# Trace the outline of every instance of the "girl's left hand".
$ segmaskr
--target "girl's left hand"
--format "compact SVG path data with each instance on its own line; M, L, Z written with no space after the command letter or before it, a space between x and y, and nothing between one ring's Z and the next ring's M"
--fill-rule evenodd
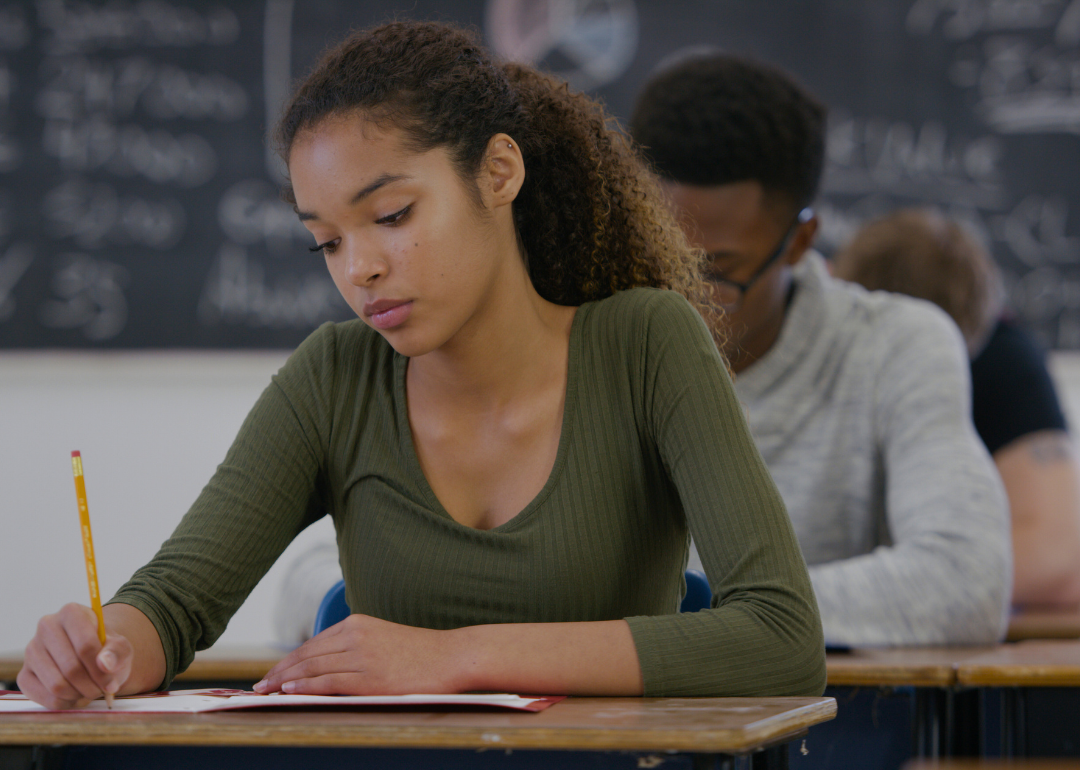
M452 666L449 637L453 632L419 628L393 623L366 615L354 614L309 640L274 666L253 689L260 693L382 695L418 693L459 693Z

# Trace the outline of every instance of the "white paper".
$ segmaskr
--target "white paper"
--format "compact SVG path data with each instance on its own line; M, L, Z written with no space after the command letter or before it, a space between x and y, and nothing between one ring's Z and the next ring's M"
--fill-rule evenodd
M240 690L179 690L163 694L117 697L111 710L103 699L95 700L83 708L51 712L56 713L94 712L99 713L193 713L261 707L344 706L395 706L440 705L492 706L523 710L536 710L538 704L542 708L555 698L506 694L415 694L392 696L293 695L281 693L262 695ZM17 693L0 694L0 713L50 712L51 711Z

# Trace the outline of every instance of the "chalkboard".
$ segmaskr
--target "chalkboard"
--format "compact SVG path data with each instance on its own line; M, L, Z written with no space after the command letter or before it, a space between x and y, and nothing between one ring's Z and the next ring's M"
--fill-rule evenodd
M323 321L350 316L290 207L277 198L283 172L264 139L292 82L304 74L322 49L349 30L399 16L448 20L475 25L499 54L536 63L601 97L614 115L626 118L640 84L663 62L693 49L715 48L753 55L785 67L830 106L828 163L818 208L823 223L818 246L832 252L865 220L902 204L933 203L968 223L985 238L1004 272L1013 306L1049 347L1080 348L1080 17L1080 0L699 0L473 0L410 2L112 0L101 2L0 3L0 348L290 348Z

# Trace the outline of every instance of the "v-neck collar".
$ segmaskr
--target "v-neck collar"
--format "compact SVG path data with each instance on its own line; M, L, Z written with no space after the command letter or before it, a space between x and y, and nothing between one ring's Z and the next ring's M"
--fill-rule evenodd
M446 510L432 488L420 464L409 419L405 377L409 358L394 351L394 373L393 392L397 415L399 432L403 439L403 456L408 472L414 479L430 511L454 525L480 534L512 531L523 525L544 503L558 484L564 469L573 426L579 379L581 375L581 340L583 320L591 303L585 303L577 308L571 326L568 349L567 379L561 430L555 461L545 484L537 494L524 508L503 524L486 530L470 527L457 521Z

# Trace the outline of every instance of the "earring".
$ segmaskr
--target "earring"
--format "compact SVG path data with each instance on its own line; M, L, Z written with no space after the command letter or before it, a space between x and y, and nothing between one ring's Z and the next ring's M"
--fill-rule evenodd
M508 148L512 149L513 148L513 144L509 142L508 143Z

